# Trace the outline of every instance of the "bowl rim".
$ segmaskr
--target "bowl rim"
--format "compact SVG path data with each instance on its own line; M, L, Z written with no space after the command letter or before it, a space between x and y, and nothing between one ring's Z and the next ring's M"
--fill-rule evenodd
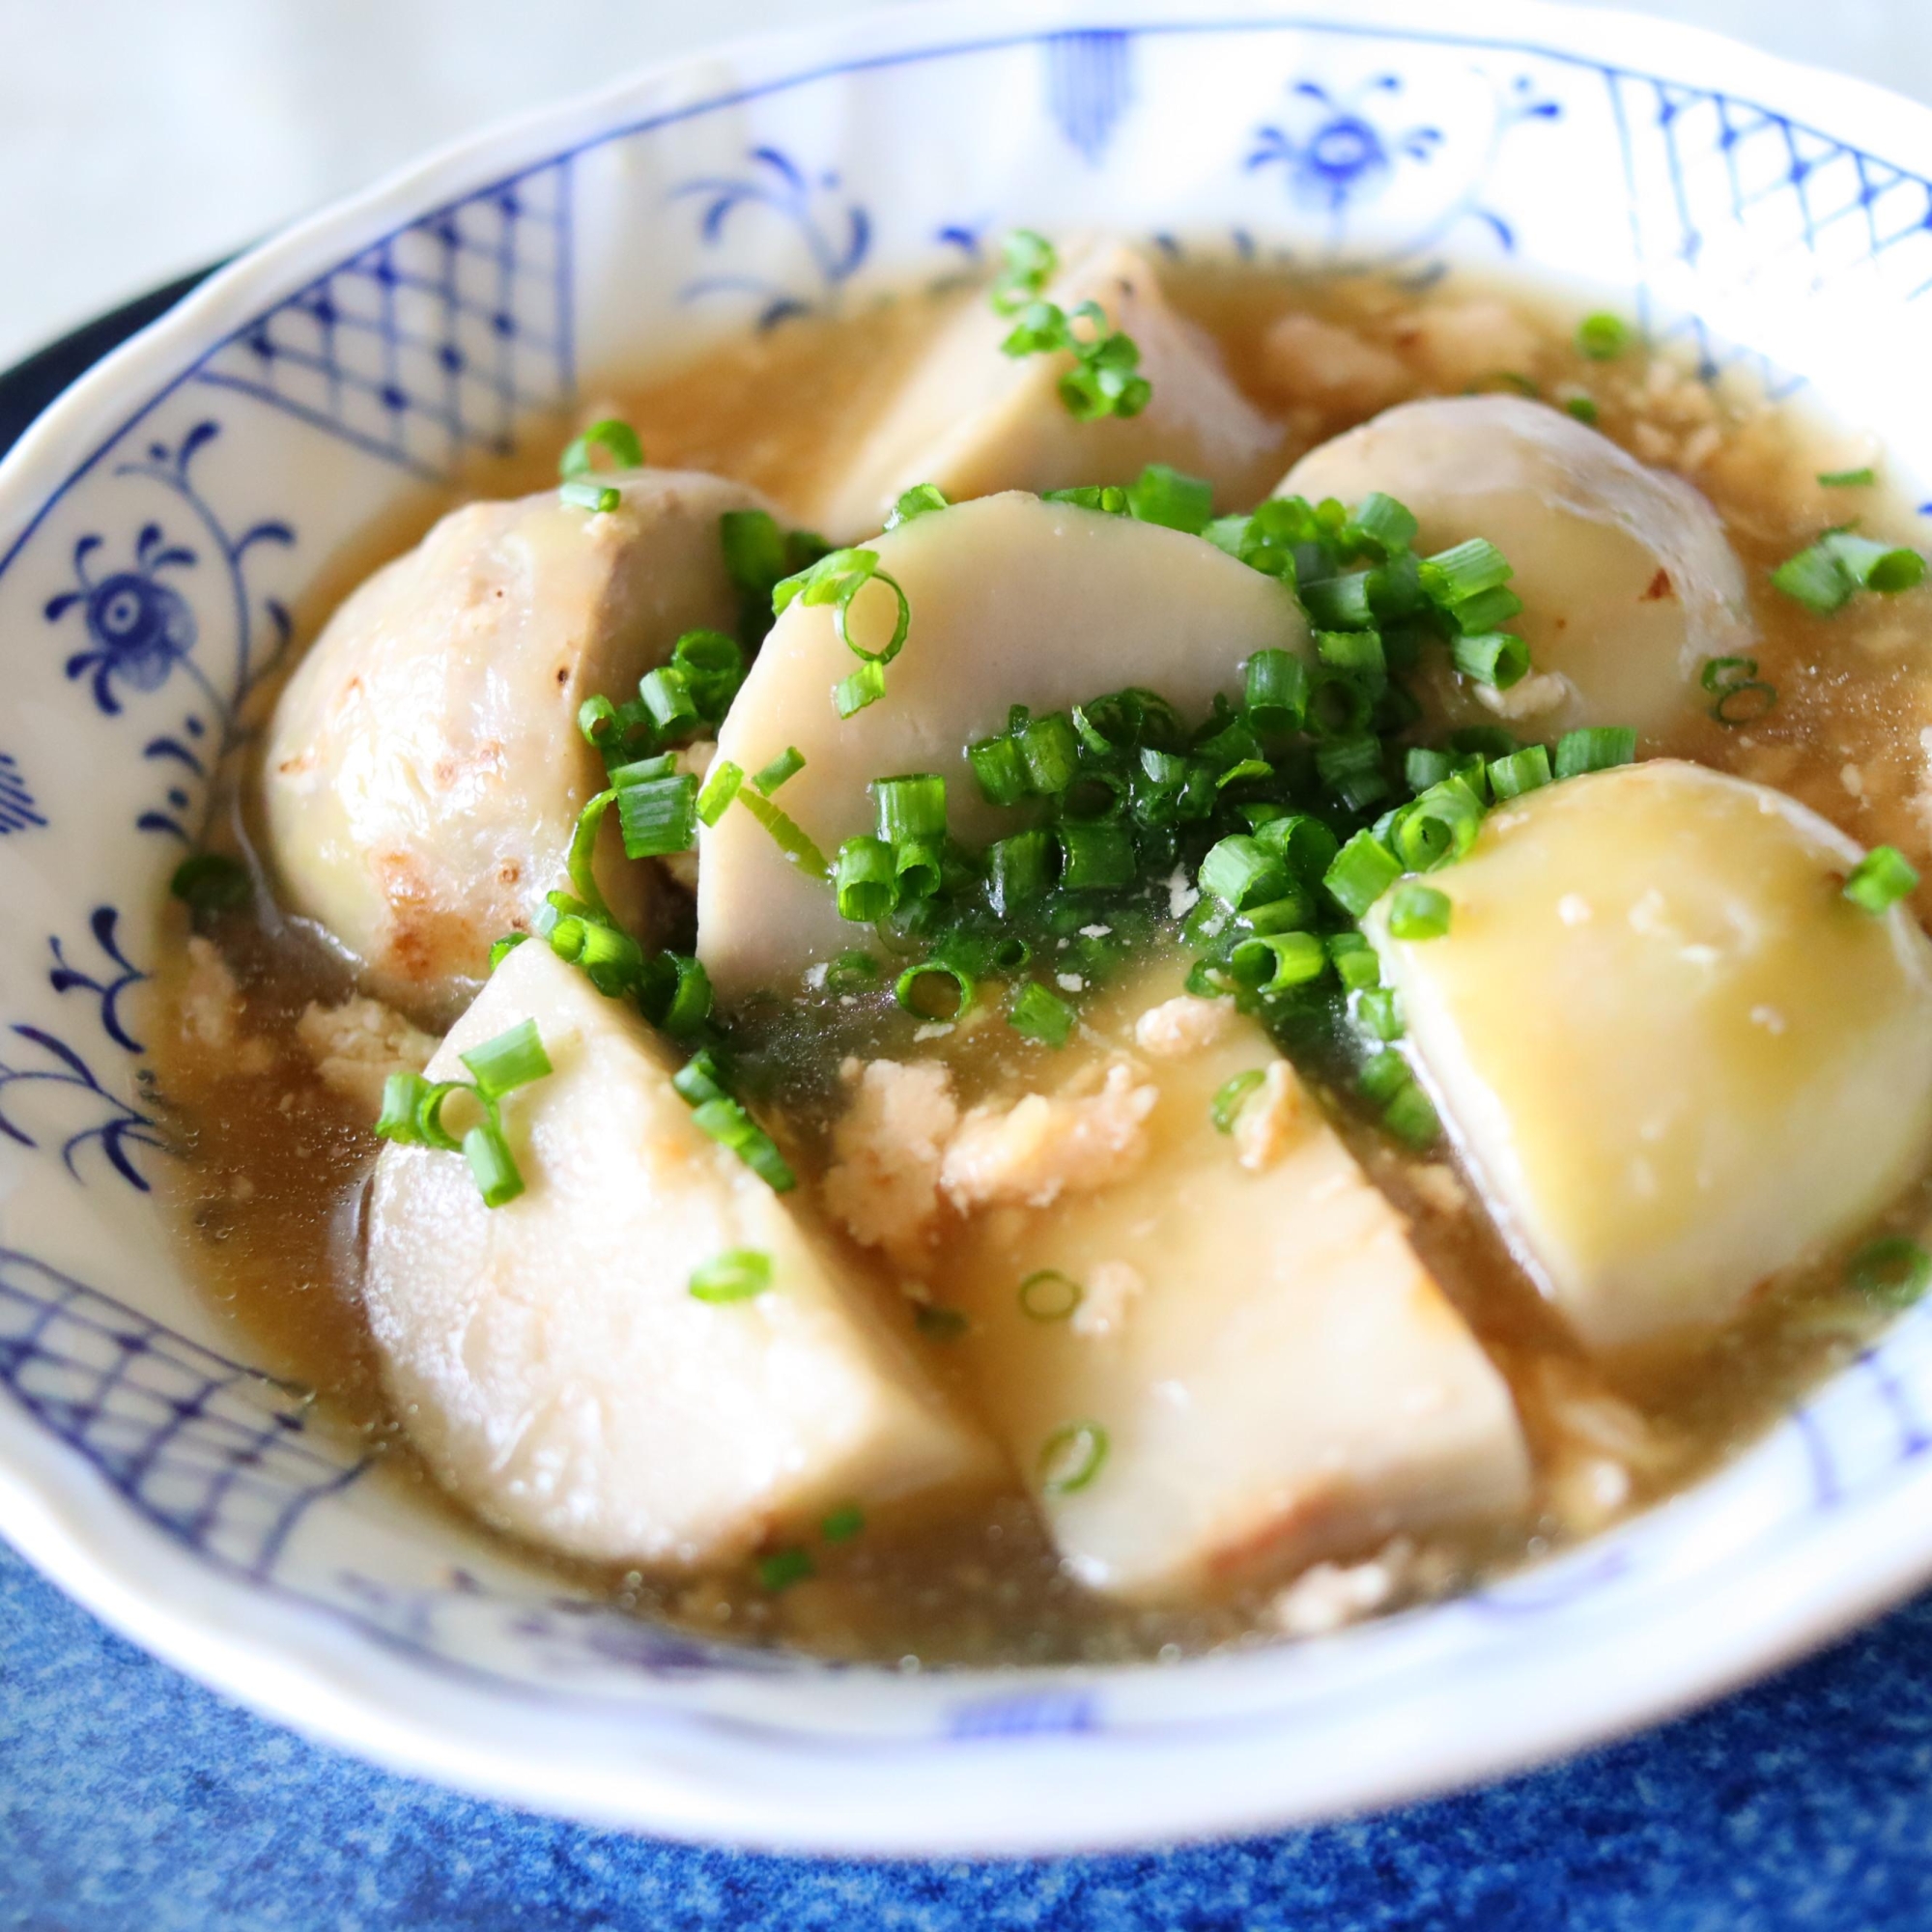
M801 1802L793 1782L739 1783L662 1730L666 1751L632 1750L623 1781L565 1777L554 1760L519 1747L512 1692L484 1700L495 1736L468 1735L395 1693L413 1667L310 1619L260 1627L239 1588L212 1590L205 1572L176 1589L155 1590L152 1551L128 1552L122 1502L50 1439L33 1439L0 1421L0 1527L30 1561L107 1624L199 1680L312 1737L481 1796L609 1825L773 1848L869 1854L1033 1854L1220 1836L1397 1803L1526 1767L1682 1712L1827 1641L1932 1576L1932 1545L1872 1535L1870 1517L1932 1522L1932 1467L1910 1467L1802 1546L1720 1573L1683 1620L1679 1648L1663 1660L1611 1637L1587 1684L1525 1681L1481 1710L1482 1729L1432 1735L1409 1705L1378 1719L1379 1745L1314 1789L1306 1770L1234 1789L1231 1778L1138 1782L1109 1816L1069 1819L1041 1799L1057 1779L1093 1772L1092 1740L1030 1740L1027 1759L954 1750L950 1769L923 1778L932 1803L854 1816L840 1787ZM1859 145L1932 169L1932 110L1866 82L1792 63L1700 28L1549 0L1483 0L1467 32L1439 28L1431 0L1345 0L1290 8L1243 0L931 0L778 34L751 35L647 67L586 93L496 122L298 221L238 257L83 376L34 422L0 465L0 574L49 511L131 425L191 376L210 347L384 234L562 153L859 65L872 67L1096 28L1200 33L1260 26L1354 32L1547 55L1709 88L1774 105L1806 126L1859 128ZM1179 1763L1190 1747L1186 1738L1125 1741L1100 1733L1102 1747ZM1417 1760L1397 1771L1386 1741L1406 1735ZM990 1768L1009 1787L1006 1802L983 1802ZM1271 1762L1249 1739L1239 1759L1250 1771ZM722 62L737 70L735 84L706 92ZM1421 1702L1456 1716L1456 1697Z

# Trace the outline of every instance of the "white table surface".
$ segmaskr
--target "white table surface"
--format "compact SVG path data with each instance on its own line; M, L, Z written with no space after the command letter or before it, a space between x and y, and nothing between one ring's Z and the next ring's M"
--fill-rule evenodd
M879 0L0 0L0 366L114 302L225 254L318 204L357 187L424 150L502 115L599 83L641 64L741 33L859 13ZM1932 98L1932 0L1651 0L1650 11L1725 31L1772 49Z

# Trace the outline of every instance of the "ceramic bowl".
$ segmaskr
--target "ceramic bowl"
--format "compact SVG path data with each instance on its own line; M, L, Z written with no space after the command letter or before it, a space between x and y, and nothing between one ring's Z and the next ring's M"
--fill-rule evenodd
M1114 228L1176 257L1207 251L1434 277L1518 268L1629 310L1713 378L1738 362L1889 437L1895 474L1932 466L1932 388L1921 378L1932 272L1932 114L1884 94L1633 15L1467 0L1452 32L1434 0L976 2L900 11L664 69L469 142L253 250L51 408L0 471L0 1527L51 1577L133 1639L247 1704L377 1760L530 1806L669 1833L825 1850L1019 1852L1227 1833L1403 1799L1567 1750L1706 1697L1831 1635L1932 1574L1932 1312L1915 1314L1717 1479L1580 1549L1461 1600L1309 1642L1165 1667L911 1675L711 1647L571 1596L391 1490L296 1388L268 1375L175 1264L155 1190L175 1155L142 1044L162 883L198 830L208 773L290 639L290 609L385 511L477 455L557 435L560 416L612 375L975 263L1006 225Z

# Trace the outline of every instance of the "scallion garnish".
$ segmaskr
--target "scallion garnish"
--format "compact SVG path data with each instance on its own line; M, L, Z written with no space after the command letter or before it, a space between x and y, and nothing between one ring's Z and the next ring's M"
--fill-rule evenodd
M1212 483L1158 463L1146 466L1137 481L1126 492L1129 513L1137 520L1194 534L1202 533L1212 517Z
M1406 870L1427 871L1463 858L1477 839L1484 814L1482 803L1462 778L1453 776L1429 788L1399 813L1391 831L1391 845Z
M722 721L745 679L745 654L737 639L716 630L696 630L681 635L672 649L671 668L679 673L699 718L714 725Z
M723 1095L698 1102L693 1109L693 1120L702 1132L735 1154L776 1192L788 1191L796 1185L796 1178L774 1142L734 1096Z
M773 1280L772 1257L759 1249L738 1248L724 1251L696 1267L689 1277L688 1292L694 1299L717 1305L751 1299L770 1290Z
M1384 1104L1381 1117L1384 1127L1398 1140L1418 1151L1434 1143L1440 1133L1440 1121L1434 1104L1412 1078Z
M1009 1010L1009 1023L1022 1036L1056 1050L1065 1047L1070 1036L1077 1015L1071 1005L1038 981L1028 981Z
M1577 327L1575 343L1580 354L1592 360L1612 360L1624 352L1630 341L1630 327L1619 317L1605 311L1586 316Z
M1554 764L1554 778L1563 780L1629 764L1634 761L1636 734L1633 727L1593 726L1572 730L1562 735L1557 744Z
M248 902L253 889L247 869L237 860L224 854L202 850L182 861L170 877L170 893L198 913L214 913L234 910Z
M760 1556L754 1565L760 1586L769 1593L777 1594L813 1576L816 1571L810 1553L801 1548L786 1548Z
M1320 936L1306 931L1289 931L1255 936L1239 940L1229 953L1228 968L1237 983L1259 994L1277 994L1321 978L1328 963L1326 950Z
M1110 1441L1106 1431L1097 1423L1085 1420L1064 1424L1050 1435L1042 1446L1037 1463L1039 1485L1043 1494L1056 1497L1082 1491L1092 1483L1106 1460Z
M745 774L740 766L728 759L719 759L711 767L696 800L696 815L706 826L715 826L736 796L744 781Z
M1535 745L1489 762L1486 769L1489 783L1494 798L1500 803L1551 782L1553 774L1547 747Z
M561 483L558 488L559 500L564 504L601 514L612 513L621 506L622 493L614 487L601 484L590 478L574 478Z
M1932 1256L1917 1241L1901 1235L1877 1238L1856 1253L1846 1270L1850 1285L1861 1293L1890 1307L1904 1307L1919 1300L1932 1283Z
M1772 684L1757 677L1758 660L1744 655L1708 658L1701 670L1702 688L1716 697L1710 713L1719 722L1731 727L1758 721L1777 703L1777 692Z
M1563 406L1567 413L1577 420L1590 427L1597 427L1600 421L1600 412L1598 404L1589 396L1578 394L1566 399Z
M928 483L912 486L900 495L886 519L883 526L886 531L891 531L919 517L950 507L949 500L937 486Z
M924 1021L953 1022L971 1008L976 988L975 979L959 965L934 957L903 970L895 982L895 998L902 1009Z
M1381 636L1372 628L1355 631L1316 631L1313 636L1319 661L1336 669L1366 678L1378 678L1387 672Z
M1234 835L1217 842L1203 859L1198 875L1200 889L1235 910L1279 897L1288 885L1285 861L1254 836Z
M1073 366L1060 377L1059 391L1064 407L1080 421L1138 415L1151 397L1151 384L1137 373L1139 351L1129 336L1110 327L1104 311L1096 301L1083 301L1069 314L1042 294L1058 266L1052 246L1032 231L1017 231L1006 240L1007 262L988 296L997 313L1015 318L1015 326L1000 345L1005 354L1016 357L1064 352L1074 356ZM1076 328L1074 324L1086 324L1087 333Z
M501 1128L500 1104L510 1094L554 1072L532 1019L521 1024L460 1055L473 1082L433 1082L412 1068L395 1071L386 1079L375 1133L397 1144L464 1153L486 1208L501 1207L525 1192L525 1183ZM468 1128L459 1141L442 1123L442 1110L455 1094L468 1094L485 1117Z
M970 743L967 749L967 757L982 794L990 804L1005 806L1017 805L1028 793L1027 766L1018 747L1009 734L1002 735Z
M867 787L875 807L877 838L894 846L911 838L943 838L947 828L946 782L941 775L925 773L875 780Z
M1004 917L1019 905L1040 896L1049 889L1052 842L1048 833L1032 829L996 841L987 850L988 895L993 911Z
M1224 1135L1232 1134L1239 1115L1247 1100L1264 1082L1265 1074L1263 1069L1249 1069L1231 1077L1217 1090L1210 1102L1209 1117L1213 1129Z
M1345 989L1354 991L1375 988L1379 982L1379 965L1372 945L1359 931L1351 929L1328 935L1325 942L1331 962Z
M736 802L764 827L787 861L808 876L823 880L830 876L830 867L817 845L777 805L754 789L741 787L736 792Z
M1269 648L1256 652L1244 665L1244 714L1255 730L1266 736L1284 735L1301 728L1306 716L1309 693L1309 678L1305 665L1283 649Z
M1861 588L1892 595L1917 586L1925 578L1925 557L1915 549L1888 545L1840 529L1832 531L1772 571L1772 584L1817 615L1831 615L1843 607Z
M1065 790L1078 769L1078 739L1069 715L1058 711L1041 717L1026 719L1010 735L1024 769L1028 789L1040 796L1052 796Z
M898 904L906 905L931 897L940 891L944 873L943 842L933 838L907 838L893 847Z
M1451 658L1456 669L1476 682L1499 690L1508 690L1526 676L1531 665L1527 646L1520 638L1503 631L1461 635L1451 640Z
M1403 1038L1405 1029L1397 995L1393 989L1378 987L1361 991L1355 996L1354 1009L1357 1018L1365 1030L1378 1041L1387 1044Z
M1066 890L1107 890L1124 887L1131 883L1137 870L1134 843L1126 832L1113 825L1084 822L1063 822L1056 831L1061 853L1060 885Z
M846 1504L834 1509L823 1518L820 1524L820 1535L825 1542L835 1544L848 1541L862 1533L866 1526L866 1518L863 1510L858 1504Z
M621 471L642 468L645 460L641 441L631 425L619 419L610 418L593 423L566 447L559 461L559 477L564 480L589 476L597 469L599 455L608 459L609 467Z
M1012 316L1037 299L1058 270L1057 252L1049 242L1035 231L1020 229L1009 232L1001 242L1004 263L990 289L988 298L996 313Z
M1878 475L1872 467L1862 468L1818 473L1816 481L1822 488L1861 488L1875 487Z
M1451 903L1446 895L1435 888L1410 882L1399 888L1391 901L1388 917L1388 930L1392 938L1404 941L1423 941L1444 936L1450 928Z
M831 872L840 917L856 923L874 923L888 917L897 902L896 867L893 847L880 838L859 837L847 840L840 846Z
M1901 853L1889 845L1879 845L1867 852L1845 880L1842 895L1874 916L1883 914L1917 889L1920 876Z
M1041 1322L1059 1321L1069 1319L1084 1299L1084 1291L1081 1285L1060 1270L1042 1267L1022 1279L1017 1296L1020 1309L1031 1320Z
M667 856L691 850L696 837L698 786L696 777L681 773L618 787L616 800L625 855L634 860Z
M834 706L841 720L850 718L884 696L886 688L885 668L877 662L864 663L851 673L836 682L833 688Z
M1388 849L1367 830L1356 833L1341 849L1323 876L1323 883L1336 901L1351 916L1359 919L1402 874L1403 867Z

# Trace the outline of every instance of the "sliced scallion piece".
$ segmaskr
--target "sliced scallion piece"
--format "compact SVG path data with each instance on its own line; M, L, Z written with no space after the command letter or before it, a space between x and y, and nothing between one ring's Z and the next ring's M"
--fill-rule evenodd
M996 841L987 849L988 895L993 910L1004 917L1019 905L1041 895L1049 888L1052 841L1045 831L1029 830Z
M1635 756L1636 731L1632 727L1593 726L1568 731L1559 739L1554 761L1556 779L1563 780L1633 763Z
M1360 918L1402 874L1402 865L1386 847L1367 830L1355 834L1342 848L1324 875L1323 882L1332 896L1350 916Z
M1264 1082L1265 1074L1263 1069L1249 1069L1229 1078L1215 1093L1209 1106L1210 1122L1215 1131L1225 1135L1232 1134L1240 1112L1247 1100Z
M982 794L990 804L1003 806L1015 805L1026 797L1028 788L1027 765L1019 748L1008 733L971 743L967 749L967 757Z
M1280 897L1289 886L1284 860L1253 835L1233 835L1218 841L1203 859L1198 875L1200 889L1235 910Z
M600 455L607 459L611 468L622 470L642 468L645 460L642 444L634 428L620 419L609 418L594 422L566 447L559 461L559 476L565 480L593 474Z
M602 514L613 512L621 506L622 498L620 491L614 487L600 484L590 477L577 477L559 484L558 495L561 503Z
M1064 822L1058 827L1057 836L1062 857L1060 886L1069 890L1110 890L1131 885L1137 869L1133 842L1127 833L1113 825L1089 822Z
M1041 1322L1065 1321L1071 1317L1084 1298L1084 1290L1078 1282L1057 1269L1041 1268L1026 1276L1020 1284L1017 1297L1021 1311L1031 1320Z
M696 808L698 818L707 826L715 826L736 796L744 781L745 774L740 766L728 759L720 759L712 765L696 800Z
M1917 1241L1901 1235L1873 1239L1853 1257L1846 1271L1851 1286L1861 1294L1891 1307L1904 1307L1920 1299L1932 1282L1932 1256Z
M1920 875L1895 847L1881 844L1868 851L1845 880L1842 895L1874 916L1881 915L1917 889Z
M198 913L212 913L232 910L247 903L253 889L247 870L238 860L222 854L202 850L182 861L170 877L170 893Z
M816 1569L809 1552L800 1548L788 1548L770 1552L756 1559L755 1570L761 1587L769 1593L777 1594L813 1576Z
M1506 756L1490 761L1486 769L1492 792L1499 803L1552 782L1552 772L1548 752L1543 745L1533 745Z
M1821 487L1832 488L1862 488L1875 486L1877 481L1876 471L1872 467L1818 473L1816 480Z
M857 923L873 923L888 917L897 902L896 863L893 847L879 838L861 837L846 840L838 849L832 875L839 917Z
M1044 1441L1037 1460L1037 1474L1042 1492L1052 1498L1076 1492L1090 1486L1106 1461L1109 1445L1108 1433L1096 1422L1085 1420L1061 1425Z
M1038 981L1028 981L1009 1009L1009 1020L1013 1029L1025 1037L1056 1050L1064 1047L1070 1037L1076 1018L1075 1010L1069 1003Z
M469 1070L479 1093L486 1101L499 1098L521 1087L553 1073L553 1066L542 1044L535 1019L526 1020L459 1056Z
M739 788L736 802L765 828L787 860L808 876L822 880L830 877L830 867L823 854L812 840L774 803L755 790Z
M846 1504L834 1509L823 1518L820 1524L820 1534L824 1541L835 1544L850 1540L862 1533L866 1525L866 1518L863 1510L858 1504Z
M773 1280L773 1263L768 1253L753 1248L728 1249L697 1266L689 1277L688 1292L694 1299L717 1305L750 1299L770 1290Z
M1778 694L1772 684L1757 677L1758 660L1744 655L1708 658L1701 670L1702 688L1716 697L1710 713L1719 722L1731 727L1758 721L1776 705Z
M1044 797L1064 792L1078 769L1078 738L1068 714L1057 712L1027 720L1010 735L1022 760L1029 790Z
M1528 647L1520 638L1510 633L1495 631L1457 636L1451 642L1451 659L1457 670L1480 684L1499 690L1509 690L1528 673L1530 667Z
M1628 325L1613 313L1600 312L1585 317L1578 326L1576 336L1577 347L1585 357L1595 360L1608 360L1620 355L1629 345L1630 331Z
M886 519L883 526L886 531L891 531L919 517L950 507L949 500L936 485L928 484L914 485L901 493Z
M1243 712L1256 731L1268 735L1283 735L1300 729L1306 715L1310 683L1305 666L1288 651L1269 647L1256 652L1245 664Z
M895 846L907 838L943 838L947 829L946 783L944 777L926 772L872 781L867 789L874 803L877 838Z
M486 1208L494 1209L506 1205L526 1192L526 1184L500 1128L492 1121L473 1125L464 1136L462 1151Z
M1126 490L1130 514L1138 520L1193 534L1203 532L1212 516L1212 483L1184 473L1165 464L1152 463L1146 466L1137 481Z
M1388 917L1388 930L1392 938L1405 941L1424 941L1443 936L1450 930L1451 903L1446 895L1435 888L1416 883L1400 886L1391 901Z
M1319 979L1327 968L1327 952L1320 936L1303 930L1254 936L1237 942L1229 955L1229 970L1237 983L1263 994L1280 993Z
M625 855L634 860L667 856L690 850L696 839L698 787L696 777L686 774L659 778L617 788L617 807Z
M934 957L903 970L895 983L895 997L902 1009L925 1021L952 1022L961 1017L971 1007L976 989L975 979L959 965Z
M753 782L760 792L769 797L805 767L806 760L796 747L788 747L783 753L767 763L753 779Z

